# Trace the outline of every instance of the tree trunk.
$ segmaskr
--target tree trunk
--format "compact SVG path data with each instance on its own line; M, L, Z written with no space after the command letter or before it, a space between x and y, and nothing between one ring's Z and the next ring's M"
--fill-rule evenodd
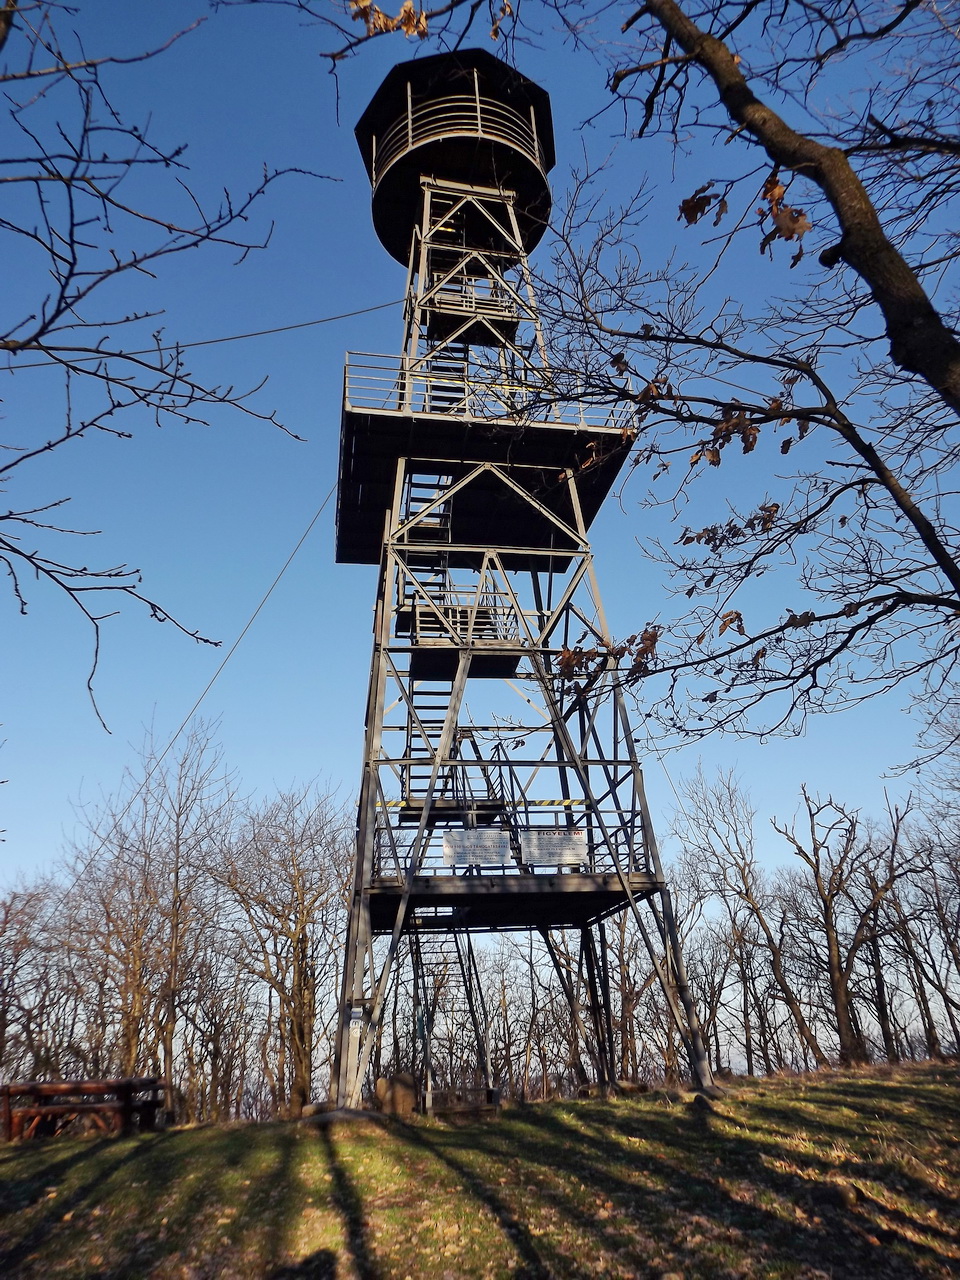
M752 1022L750 1012L750 992L744 960L742 942L737 951L737 956L741 987L743 1036L743 1041L745 1057L746 1073L749 1077L755 1076Z
M872 965L876 999L876 1011L886 1058L890 1064L900 1061L891 1024L886 986L883 971L879 938L879 910L876 906L873 911L873 930L869 943Z
M839 944L832 911L824 910L824 922L827 938L827 954L830 986L839 1041L839 1060L841 1065L848 1066L859 1064L867 1059L853 1020L848 976L841 962Z

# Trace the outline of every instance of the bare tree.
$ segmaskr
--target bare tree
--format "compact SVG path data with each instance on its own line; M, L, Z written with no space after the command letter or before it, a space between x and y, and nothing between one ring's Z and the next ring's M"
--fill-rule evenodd
M36 1027L44 1021L45 1013L40 1007L43 1002L38 990L37 975L44 967L45 939L38 927L47 905L47 886L40 884L9 891L0 902L0 1068L7 1072L28 1069L44 1056L36 1050Z
M136 54L89 54L73 23L73 12L55 0L6 0L0 13L0 80L4 90L0 177L5 196L0 235L4 258L19 268L5 291L0 326L0 347L9 370L41 364L63 385L63 413L50 420L10 423L0 462L0 485L12 492L12 508L0 514L0 558L16 608L25 614L32 582L51 588L82 613L94 633L90 682L97 666L100 624L122 601L137 601L154 620L167 621L199 642L213 643L175 619L142 589L140 570L123 565L92 567L69 543L97 531L72 527L63 516L68 497L54 495L40 504L16 500L17 483L41 471L45 459L97 434L125 438L143 421L201 423L212 408L224 405L269 424L280 425L254 395L258 389L209 385L191 371L184 348L164 334L159 312L151 307L149 285L168 259L203 248L240 259L269 242L270 225L250 226L256 205L282 173L264 168L249 190L235 197L223 192L213 205L188 185L183 145L155 137L145 121L124 117L111 99L111 85L189 35L192 28L172 33L165 45ZM135 303L124 310L122 283L132 296Z
M951 797L930 796L930 814L924 814L917 829L910 833L913 845L922 861L922 872L896 888L885 913L890 940L889 949L902 966L920 1014L924 1052L929 1056L940 1057L945 1037L952 1046L960 1045L960 866L955 808Z
M196 1020L190 1016L194 1002L203 997L206 956L216 948L217 908L210 869L235 819L234 789L208 726L197 721L174 753L160 752L148 737L138 767L129 771L118 794L88 816L89 834L68 865L70 883L60 913L64 921L63 947L78 968L88 970L80 985L93 986L93 973L103 968L99 982L107 1004L102 1023L117 1027L114 1070L125 1075L154 1071L165 1080L165 1106L171 1120L177 1110L180 1035Z
M678 820L677 833L687 857L701 862L718 898L725 907L734 923L737 903L756 926L758 943L763 947L780 999L790 1012L797 1033L817 1067L827 1066L828 1059L812 1028L790 970L790 936L792 920L775 885L768 883L755 854L753 824L755 815L732 774L721 775L715 784L709 785L701 772L685 787L685 807Z
M263 1068L269 1077L275 1112L297 1116L313 1095L318 1025L324 1014L329 1018L335 997L343 924L343 891L348 872L347 822L329 797L306 791L286 794L247 813L240 827L227 838L212 873L228 894L227 916L240 968L263 985L262 1036Z
M825 967L839 1046L839 1060L844 1066L868 1060L868 1048L854 1012L853 987L857 969L870 942L879 945L879 909L898 882L913 875L921 865L901 840L905 812L891 809L888 831L865 838L860 829L858 816L830 799L822 802L802 790L805 832L799 834L796 823L773 825L805 868L790 884L792 903L799 933L805 940L815 961ZM881 980L875 992L885 991Z
M55 875L0 899L0 1074L36 1077L158 1075L163 1079L169 1119L195 1120L299 1113L306 1101L325 1088L332 1052L349 858L348 823L332 798L310 789L242 806L208 726L196 723L175 752L157 752L150 742L118 792L88 816L88 833Z

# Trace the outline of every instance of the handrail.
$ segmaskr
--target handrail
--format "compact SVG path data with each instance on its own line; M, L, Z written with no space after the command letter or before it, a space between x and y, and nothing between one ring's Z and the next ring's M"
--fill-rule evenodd
M632 429L634 410L630 404L596 405L557 397L546 374L525 382L490 372L480 376L460 375L458 370L432 371L422 366L412 369L405 367L402 356L349 353L345 373L345 409L408 413L461 420L465 418L516 425L537 424L624 433Z
M462 638L469 633L475 642L496 641L517 641L520 636L519 620L504 592L505 603L496 606L477 604L472 600L466 600L461 603L432 601L418 598L412 602L413 616L412 634L415 644L424 643L425 639L455 644L462 644Z
M482 96L478 99L472 95L455 95L428 101L396 120L376 142L373 166L373 184L375 188L386 171L406 152L433 139L452 136L480 137L504 143L521 152L542 170L546 170L546 161L539 141L527 119L512 108Z

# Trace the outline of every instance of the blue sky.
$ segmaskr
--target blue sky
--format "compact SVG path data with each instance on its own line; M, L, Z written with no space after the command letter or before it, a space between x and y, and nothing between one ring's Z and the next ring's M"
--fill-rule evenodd
M286 177L269 192L253 225L274 226L270 247L237 267L229 251L203 251L170 261L157 279L119 284L112 305L165 311L142 328L141 338L162 323L168 336L192 343L312 321L394 301L402 296L405 273L381 248L370 226L368 185L352 135L353 124L389 66L416 51L402 40L381 40L342 67L337 86L318 54L326 37L283 9L238 8L220 12L158 59L109 73L114 101L166 142L188 141L189 181L208 198L256 183L262 166L294 166L333 178ZM199 377L243 387L269 378L258 399L305 442L228 411L214 413L208 427L133 423L134 439L80 441L32 465L9 504L72 495L68 522L104 532L82 551L91 563L138 565L146 591L190 626L231 645L335 483L343 354L347 349L395 352L402 337L399 306L313 327L194 349L189 358ZM20 619L8 594L0 598L0 772L1 882L53 864L75 833L79 808L115 791L149 725L163 743L191 708L225 652L198 645L130 608L106 624L96 695L110 734L101 729L85 691L91 636L64 602L29 584L30 613ZM219 737L244 789L259 793L318 778L352 800L359 772L376 570L333 563L333 500L202 706L201 715L220 722ZM671 755L666 764L675 780L703 764L739 769L762 815L793 813L800 783L876 812L885 786L902 795L910 780L884 780L884 771L908 756L915 732L896 693L855 712L814 722L802 739L761 744L724 738ZM645 558L637 539L650 530L630 488L599 517L594 533L599 578L613 629L623 635L667 606L658 569ZM582 134L578 123L606 101L601 70L566 51L550 34L520 64L553 95L559 161L552 180L559 193L584 151L605 155L614 144L615 120ZM152 6L100 0L81 4L76 22L89 52L128 55L158 44L205 11L199 0ZM673 209L704 178L702 157L673 159L659 145L622 143L610 166L611 194L651 168L663 188L645 233L656 250L675 230ZM63 385L45 369L0 373L4 439L19 444L39 438L63 413ZM648 782L655 815L672 806L671 790L656 760L648 761ZM38 285L27 261L11 265L10 289L25 300ZM743 289L772 287L765 263L751 258ZM142 194L160 205L170 199L159 182Z

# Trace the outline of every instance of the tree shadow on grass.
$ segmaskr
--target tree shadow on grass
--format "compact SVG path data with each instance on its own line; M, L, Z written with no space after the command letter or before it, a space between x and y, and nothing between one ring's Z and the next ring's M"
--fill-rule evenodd
M952 1194L944 1190L937 1169L924 1167L933 1149L945 1154L950 1148L951 1138L947 1108L941 1116L934 1101L920 1111L916 1106L916 1095L908 1097L913 1111L900 1111L875 1102L871 1094L868 1107L865 1101L851 1108L857 1114L870 1114L871 1126L852 1132L852 1121L827 1121L819 1114L820 1098L816 1101L818 1112L812 1115L791 1108L780 1099L748 1099L753 1130L762 1130L770 1140L794 1138L802 1127L813 1150L803 1153L794 1148L789 1158L820 1178L834 1171L850 1178L888 1183L895 1177L898 1192L919 1199L949 1218L957 1209ZM839 1098L826 1100L827 1113L851 1104ZM917 1141L926 1141L929 1145L920 1151Z
M652 1225L656 1238L670 1247L681 1270L697 1276L723 1274L723 1253L736 1252L760 1275L786 1268L790 1274L815 1274L827 1267L834 1276L859 1277L876 1274L893 1277L952 1276L957 1261L933 1246L896 1231L883 1231L887 1211L861 1201L850 1208L817 1197L836 1188L824 1179L831 1166L811 1154L808 1161L791 1153L789 1162L808 1166L818 1176L811 1180L777 1166L775 1150L745 1134L730 1135L719 1117L702 1118L691 1112L652 1113L617 1107L614 1113L569 1115L549 1110L520 1121L531 1124L530 1164L540 1164L544 1180L555 1187L554 1170L571 1165L592 1191L609 1197L616 1207L609 1224L598 1224L568 1190L563 1213L612 1249L625 1246L617 1236L616 1216L626 1213ZM609 1151L609 1134L638 1145ZM934 1230L930 1235L956 1245L956 1239ZM652 1187L643 1185L643 1176L655 1180Z
M63 1158L52 1162L48 1159L49 1147L45 1144L31 1148L18 1145L9 1147L4 1151L0 1171L0 1215L20 1212L30 1208L44 1198L49 1188L60 1180L74 1167L108 1149L111 1140L106 1138L93 1141L85 1140L72 1145ZM13 1177L6 1177L8 1168L19 1168Z
M544 1211L558 1226L538 1233L536 1248L524 1226L520 1238L510 1235L530 1266L527 1275L601 1275L605 1261L583 1267L587 1256L616 1259L612 1267L630 1266L639 1275L657 1275L670 1266L690 1276L752 1275L833 1276L945 1277L954 1275L956 1237L915 1220L895 1221L883 1206L861 1200L849 1207L830 1197L838 1188L826 1178L832 1167L813 1152L797 1161L789 1152L781 1165L775 1144L745 1133L732 1134L721 1116L685 1110L615 1105L538 1109L513 1113L500 1127L451 1131L405 1126L409 1138L455 1170L468 1192L491 1207L500 1221L519 1221ZM503 1189L499 1194L487 1186L496 1173Z
M955 1089L960 1082L960 1070L953 1064L944 1063L936 1067L924 1064L910 1083L891 1082L883 1077L847 1077L816 1084L815 1104L817 1108L849 1108L859 1111L868 1106L871 1116L897 1124L910 1123L920 1116L935 1125L946 1117L955 1121L960 1119L960 1103ZM937 1088L936 1096L924 1095L923 1088Z
M109 1139L101 1139L91 1143L78 1138L76 1148L61 1160L41 1163L45 1151L27 1153L31 1170L22 1180L10 1180L9 1200L18 1196L18 1181L27 1192L13 1207L19 1213L43 1206L34 1216L35 1220L19 1238L0 1250L0 1276L23 1275L24 1265L64 1220L69 1220L96 1192L104 1180L104 1163L109 1165L108 1177L136 1161L141 1152L131 1143L116 1144ZM58 1183L84 1165L89 1173L74 1186L66 1196L60 1196ZM38 1184L44 1185L47 1193L43 1198L32 1193ZM163 1142L164 1135L159 1135L153 1142ZM111 1154L119 1157L110 1162Z
M337 1280L337 1259L335 1254L328 1250L320 1250L295 1265L281 1267L272 1271L266 1276L265 1280Z
M451 1153L447 1144L432 1139L422 1127L397 1120L395 1132L403 1134L410 1145L416 1145L442 1163L455 1173L466 1191L489 1210L507 1238L522 1260L522 1265L512 1273L518 1280L550 1280L552 1273L535 1246L529 1230L505 1201L470 1166L467 1160L460 1159ZM471 1136L476 1135L477 1130L471 1130Z
M323 1125L316 1129L316 1134L323 1148L331 1177L331 1197L333 1204L343 1221L348 1249L353 1260L359 1280L380 1280L381 1274L371 1252L362 1199L335 1148L332 1126Z
M22 1179L8 1179L7 1214L0 1242L0 1276L46 1276L51 1272L90 1280L102 1274L139 1280L143 1274L190 1274L198 1280L216 1276L265 1276L285 1266L284 1248L301 1196L295 1152L299 1137L293 1126L182 1131L93 1143L81 1142L65 1158L51 1159L51 1151L22 1152L28 1168ZM312 1261L313 1270L293 1271L292 1275L327 1277L335 1274L320 1253Z

